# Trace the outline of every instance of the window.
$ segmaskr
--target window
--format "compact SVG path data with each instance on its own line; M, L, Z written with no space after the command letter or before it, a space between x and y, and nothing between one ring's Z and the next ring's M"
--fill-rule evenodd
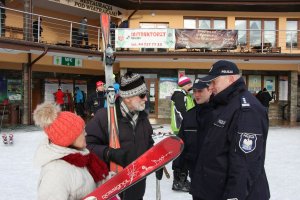
M276 47L276 35L277 21L272 19L236 19L235 24L235 29L238 30L238 41L240 45L244 45L244 47L247 43L249 46L261 46L262 43L270 43L272 47Z
M235 23L235 29L238 30L238 43L241 45L246 45L247 43L247 30L246 32L247 26L247 21L245 20L236 20Z
M217 20L213 20L213 29L226 29L226 21L225 20L215 19Z
M261 21L259 20L250 20L250 46L260 46L261 42L261 29L262 29L261 25Z
M297 40L298 36L297 32L298 26L298 21L294 20L288 20L286 26L286 47L293 48L293 47L297 47L298 45L298 38Z
M184 19L184 28L189 29L194 29L196 28L205 30L212 29L226 29L226 19L206 18L200 18L196 17L194 18L188 18Z
M189 29L195 29L196 27L196 20L194 19L184 19L184 28Z
M272 44L270 45L274 47L276 43L276 21L264 21L264 42L266 43L270 43Z
M199 27L197 28L202 29L211 29L210 22L210 20L206 19L199 19Z

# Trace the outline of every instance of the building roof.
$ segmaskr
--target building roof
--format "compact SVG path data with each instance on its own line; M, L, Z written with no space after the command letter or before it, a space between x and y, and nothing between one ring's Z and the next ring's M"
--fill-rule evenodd
M300 8L300 0L220 0L216 1L208 0L149 0L121 0L117 1L105 0L98 0L101 2L119 7L124 9L131 10L188 10L211 11L243 11L266 12L299 12Z

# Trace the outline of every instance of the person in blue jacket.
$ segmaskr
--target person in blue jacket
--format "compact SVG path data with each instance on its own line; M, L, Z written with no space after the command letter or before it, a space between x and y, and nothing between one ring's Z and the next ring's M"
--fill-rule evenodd
M210 88L215 96L210 101L213 107L213 118L206 131L204 140L199 151L193 174L195 180L191 184L191 191L193 195L193 200L268 200L270 196L269 186L264 167L266 152L266 146L269 124L267 111L261 104L247 89L244 81L240 74L239 70L235 63L224 60L220 60L212 65L208 76L204 77L202 81L211 81Z

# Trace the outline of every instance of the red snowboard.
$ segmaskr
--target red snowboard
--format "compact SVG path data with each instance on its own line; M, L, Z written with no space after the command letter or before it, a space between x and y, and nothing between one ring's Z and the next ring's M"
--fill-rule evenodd
M117 174L105 183L97 188L91 193L82 200L105 200L109 199L125 190L136 183L145 178L145 177L161 168L165 165L179 156L182 151L184 146L183 141L179 138L175 136L171 136L164 139L155 145Z

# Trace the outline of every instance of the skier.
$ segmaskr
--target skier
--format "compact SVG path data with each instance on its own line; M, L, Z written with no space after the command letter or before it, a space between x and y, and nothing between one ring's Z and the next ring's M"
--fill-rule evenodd
M102 81L98 81L97 83L96 81L96 91L91 94L88 98L87 103L87 108L89 111L91 117L93 117L95 114L99 109L104 107L105 102L106 98L106 94L104 88L104 83Z
M210 88L215 96L210 101L214 106L213 117L213 121L209 125L207 129L206 134L196 161L195 169L193 176L196 181L192 182L191 188L194 200L204 199L215 200L231 200L235 199L242 200L268 200L270 197L269 187L264 167L269 122L266 110L260 103L247 89L244 80L239 74L239 70L235 63L224 60L220 60L212 65L208 76L201 78L205 81L211 81Z
M84 93L79 87L75 87L75 95L74 93L75 103L76 113L84 119L85 115L84 110Z
M61 111L60 107L49 102L47 102L37 106L36 110L34 112L34 118L35 124L43 128L45 133L48 137L41 144L38 148L35 157L35 163L41 167L41 172L38 185L38 199L58 199L65 200L72 199L77 200L81 199L94 190L98 184L108 176L108 170L106 164L93 153L90 153L88 149L86 149L85 130L84 131L85 124L82 118L71 112L65 111Z
M194 102L192 97L189 93L192 89L192 83L190 78L184 76L179 79L178 84L179 88L174 90L174 92L171 97L172 102L171 103L171 128L173 132L173 134L178 134L184 114L190 109L194 107ZM176 168L173 164L172 166L174 178L172 188L174 190L180 191L189 192L190 188L190 183L187 179L188 173L189 172L185 169Z
M64 97L65 95L62 91L60 86L57 91L54 93L53 93L55 100L56 104L58 104L60 106L63 111L64 109Z
M114 149L109 147L108 122L107 109L103 108L97 111L94 117L87 124L85 129L87 133L86 137L88 146L89 149L97 154L99 158L103 159L108 163L112 161L121 166L125 167L153 146L154 142L152 138L153 130L146 113L144 110L147 99L147 90L146 85L143 79L139 74L128 72L121 78L119 96L116 100L116 110L119 133L120 149ZM146 180L144 179L120 194L121 200L142 200L144 195L146 184Z

